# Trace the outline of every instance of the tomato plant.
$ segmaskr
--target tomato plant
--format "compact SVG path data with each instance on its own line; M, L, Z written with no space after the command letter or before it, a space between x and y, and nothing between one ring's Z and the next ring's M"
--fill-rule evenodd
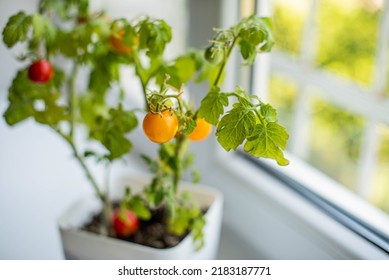
M174 138L177 132L179 124L176 115L169 109L159 113L155 113L151 112L147 113L143 121L143 128L144 132L149 139L153 142L161 144L165 143Z
M118 208L114 212L112 216L112 222L113 228L115 232L118 237L124 238L128 237L138 230L140 223L138 218L136 214L132 211L126 209L122 209Z
M212 130L212 126L202 118L198 118L196 121L196 126L194 130L188 136L190 140L195 141L201 141L206 139L210 134Z
M38 12L29 15L21 11L10 17L2 33L5 45L10 48L19 43L26 47L25 53L37 57L47 57L32 63L28 69L22 68L16 74L9 89L8 97L9 103L4 116L9 125L14 125L29 118L47 126L67 143L103 205L102 218L104 225L102 233L109 233L113 228L118 236L129 236L139 225L138 219L151 220L153 211L157 208L166 208L166 218L164 222L172 232L180 233L192 231L197 247L201 247L203 238L202 231L205 221L199 206L179 190L180 181L187 171L191 172L193 181L199 181L193 168L194 156L188 149L190 141L199 141L207 138L212 129L211 125L215 127L217 140L226 151L235 150L240 146L251 156L274 158L281 166L288 163L283 154L288 136L284 128L278 123L275 109L237 86L224 92L221 87L227 64L232 52L237 49L245 65L253 63L258 53L270 50L273 44L269 19L255 16L244 18L228 29L216 29L207 49L192 50L169 59L165 57L166 46L172 39L172 29L164 20L147 17L140 17L130 21L123 19L110 19L103 13L89 13L88 0L78 1L54 1L40 0ZM103 186L95 177L86 158L92 157L99 163L103 162L108 167L131 151L133 144L128 135L138 124L136 112L140 110L146 113L143 122L144 133L153 142L160 144L156 159L143 155L153 174L153 179L140 193L134 194L129 191L120 203L120 211L114 211L113 215L107 186ZM122 67L131 68L141 89L140 94L144 100L144 108L134 108L128 102L127 94L132 97L135 92L122 89L123 75ZM199 96L204 96L198 104L188 94L184 85L208 80L210 86ZM58 57L63 64L58 63L54 69L49 61L50 57ZM81 146L77 140L86 134L89 143ZM86 80L83 87L79 88L78 80Z
M48 82L52 79L54 72L54 70L51 64L47 61L43 59L41 59L34 62L29 66L28 71L28 76L31 81L38 83L44 83Z

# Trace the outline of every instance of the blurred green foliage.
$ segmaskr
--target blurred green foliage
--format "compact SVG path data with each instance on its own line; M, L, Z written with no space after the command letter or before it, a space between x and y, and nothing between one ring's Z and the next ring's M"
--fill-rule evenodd
M318 24L319 26L319 37L316 62L320 67L324 67L336 73L350 78L364 85L368 85L372 82L374 59L376 48L379 19L379 11L370 11L363 7L352 7L346 8L341 6L340 2L328 1L321 5Z

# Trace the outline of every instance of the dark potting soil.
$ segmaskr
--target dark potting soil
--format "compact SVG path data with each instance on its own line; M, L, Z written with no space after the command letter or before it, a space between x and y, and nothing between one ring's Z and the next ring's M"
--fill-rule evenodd
M111 235L111 237L147 246L160 249L168 248L176 246L183 239L186 237L187 233L179 236L174 234L169 233L166 226L163 222L166 211L166 207L151 211L153 215L149 221L144 221L140 220L140 225L138 230L134 234L127 238L119 238L115 236ZM94 216L91 221L85 225L82 229L87 231L92 232L99 234L101 233L102 223L102 212Z

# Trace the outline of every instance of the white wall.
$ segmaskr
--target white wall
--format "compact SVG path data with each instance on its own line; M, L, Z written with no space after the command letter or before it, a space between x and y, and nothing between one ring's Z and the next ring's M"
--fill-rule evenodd
M59 215L75 200L81 196L91 192L89 184L77 163L73 160L70 149L60 138L47 128L28 120L13 127L8 127L1 116L0 121L0 220L2 224L0 228L0 259L59 259L63 257L56 221ZM115 17L132 17L146 13L152 16L165 18L174 28L176 38L169 49L170 55L177 54L185 44L184 31L186 27L185 1L180 0L158 1L154 0L140 1L134 1L120 0L110 1L94 0L91 5L96 9L104 7ZM20 53L20 48L9 50L0 42L0 113L2 117L7 105L7 90L16 71L23 66L13 58ZM0 30L4 28L9 16L22 9L27 12L33 12L38 1L26 0L0 1ZM137 173L140 167L129 159L127 166L117 164L114 174ZM93 170L98 174L103 174L104 170L92 165ZM165 9L163 5L174 7L174 9Z

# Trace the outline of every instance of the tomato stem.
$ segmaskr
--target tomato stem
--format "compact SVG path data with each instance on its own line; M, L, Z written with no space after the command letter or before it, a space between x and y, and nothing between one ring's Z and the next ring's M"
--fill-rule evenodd
M265 126L265 121L263 116L260 116L262 115L258 112L259 111L254 109L255 114L257 115L262 125Z
M72 141L73 141L74 137L74 132L76 124L76 113L77 99L75 89L75 83L78 72L78 64L74 63L71 73L71 75L68 81L69 99L68 99L70 118L70 130L69 134Z
M133 56L135 68L135 70L138 75L141 85L143 93L143 97L144 97L146 111L150 111L149 110L147 95L147 87L149 80L149 78L145 77L145 70L139 58L138 52L135 50L133 50Z
M91 183L98 197L103 204L103 215L106 233L110 232L109 231L110 225L110 209L108 195L103 193L99 187L98 184L94 178L89 168L86 164L83 158L80 154L72 138L71 138L64 133L58 128L53 128L70 146L72 150L75 157L81 166L85 173L88 179Z
M176 163L177 162L182 162L184 154L185 154L185 143L187 140L187 136L186 136L182 134L177 136L176 135L175 151L174 155ZM174 167L173 176L173 188L174 194L177 194L179 186L179 183L181 179L183 170L182 166L178 163L175 169Z
M237 37L234 36L234 38L227 52L219 69L219 71L215 80L213 84L213 86L219 86L220 81L222 74L223 73L226 66L231 53L235 45Z

